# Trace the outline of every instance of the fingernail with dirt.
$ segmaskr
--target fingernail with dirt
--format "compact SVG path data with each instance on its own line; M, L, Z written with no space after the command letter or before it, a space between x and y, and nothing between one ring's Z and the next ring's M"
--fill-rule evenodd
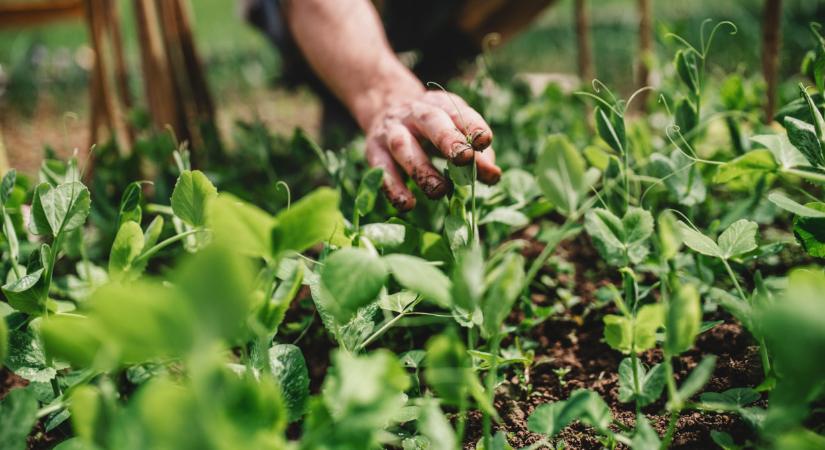
M469 163L472 159L472 148L469 144L461 142L456 142L452 147L452 151L451 156L452 162L458 165L464 165Z
M470 134L470 141L474 150L479 151L485 149L489 146L491 142L491 138L490 134L481 129L477 129Z
M420 175L420 173L413 173L413 179L422 190L427 197L431 199L437 199L443 197L453 188L450 182L442 177L435 175Z

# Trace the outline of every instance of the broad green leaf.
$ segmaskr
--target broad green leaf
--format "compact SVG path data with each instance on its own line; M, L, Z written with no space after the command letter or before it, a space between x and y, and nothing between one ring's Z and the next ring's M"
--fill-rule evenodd
M700 400L704 403L714 403L732 406L735 407L744 407L761 399L761 395L752 388L745 387L743 388L735 388L729 389L723 392L705 392L700 395Z
M118 281L128 278L134 278L129 276L132 268L132 264L141 253L144 247L144 236L143 231L137 222L129 221L124 221L120 227L110 250L108 270L110 279Z
M804 155L795 147L791 143L786 134L769 134L765 135L758 135L751 137L752 141L762 145L770 151L774 157L774 160L783 168L790 168L807 165L809 165Z
M433 399L426 399L422 407L422 414L418 421L418 430L427 440L428 445L424 448L428 450L454 450L457 446L457 438L450 422L439 407L437 401Z
M500 328L512 309L513 305L524 287L525 274L524 267L524 258L518 254L509 254L502 261L487 277L484 296L480 306L483 316L483 323L481 329L482 336L488 339L500 333Z
M359 308L369 303L375 299L386 282L388 274L385 266L380 257L360 248L346 248L333 253L324 260L324 265L321 270L321 283L326 290L336 301L332 313L340 323L346 323Z
M33 383L48 383L56 376L57 372L55 365L48 362L40 341L31 330L12 330L9 335L9 353L5 363L6 367L17 375Z
M689 158L679 149L675 149L669 157L656 153L650 156L650 166L652 175L663 179L674 200L683 205L690 206L704 202L707 193L707 189L700 172L694 161Z
M526 226L529 222L529 218L521 212L511 207L499 207L494 209L487 214L483 216L479 222L479 224L495 223L499 223L518 228Z
M612 212L598 207L587 212L585 219L585 228L593 239L594 243L602 256L610 264L617 266L624 266L631 263L636 264L644 260L648 253L647 239L653 234L653 218L649 212L637 207L630 207L622 219L617 218Z
M713 373L716 362L716 356L712 355L703 358L701 362L694 368L679 388L677 397L679 401L687 401L702 389L709 380Z
M44 269L41 268L31 273L27 274L16 280L3 286L2 290L9 304L17 310L29 314L38 315L43 313L46 299L46 284L43 278Z
M66 183L53 187L46 183L38 185L33 195L29 228L33 234L57 236L58 233L71 231L82 226L89 214L91 202L88 189L80 182L75 181Z
M825 258L825 218L804 217L800 216L794 218L794 225L793 230L795 236L807 253L812 256L820 258ZM822 212L825 216L825 203L819 202L812 202L805 205L805 208Z
M696 337L699 332L702 317L701 304L698 290L691 284L684 284L676 289L670 297L666 314L665 330L666 329L664 349L666 355L676 356L692 348Z
M347 426L352 428L347 433L363 434L365 441L377 430L383 429L388 423L388 418L393 416L406 402L405 390L410 386L409 377L395 356L391 352L382 349L363 356L357 356L340 350L333 353L332 357L334 368L326 378L322 390L323 402L333 418L339 421L346 420Z
M640 360L636 359L636 373L634 375L632 358L624 358L621 362L619 368L619 400L625 403L635 401L642 407L646 406L658 400L662 392L665 385L665 373L664 366L660 364L655 365L648 371ZM638 384L640 390L635 390Z
M484 291L484 261L481 250L479 246L473 246L464 249L457 254L456 263L453 268L452 285L452 298L455 303L455 305L468 311L472 310L481 302Z
M303 416L309 396L309 374L303 354L299 348L290 344L275 344L269 350L269 370L278 382L281 389L282 397L287 409L288 421L293 422L298 420Z
M436 393L441 400L451 405L459 405L469 394L471 379L476 379L466 348L451 329L447 332L430 338L426 345L426 354L424 376L427 383Z
M681 221L678 221L679 230L685 245L695 251L705 255L719 258L723 258L723 252L719 245L711 239L687 224Z
M69 406L72 428L76 435L87 442L96 442L96 435L102 436L107 431L104 416L105 415L102 395L98 388L92 385L80 385L71 391Z
M823 152L822 144L818 137L814 126L790 116L784 118L784 125L787 131L788 139L805 157L812 167L820 167L825 166L825 155Z
M402 224L386 223L375 223L361 226L361 235L366 238L378 248L383 249L393 249L398 247L403 244L405 240L406 229Z
M729 259L749 252L755 250L758 246L756 242L756 237L758 230L758 225L754 222L745 219L741 219L728 227L718 238L718 246L721 251L723 259Z
M638 309L635 319L623 316L609 314L604 316L603 320L605 325L604 333L606 342L613 348L627 354L635 351L639 353L654 347L656 343L656 331L664 324L664 308L662 304L651 304L642 306Z
M621 155L625 153L626 143L626 137L624 119L612 110L605 111L601 106L597 106L594 110L596 124L599 135L612 149Z
M402 291L388 295L382 295L379 301L379 305L382 309L399 313L403 312L407 307L409 305L419 297L419 295L413 292L407 291Z
M821 219L825 218L825 212L819 210L814 208L810 208L795 201L789 198L780 192L774 191L768 195L768 200L775 204L776 206L802 217L818 218Z
M658 216L657 225L659 244L662 257L666 260L670 260L674 258L678 255L683 243L683 240L678 225L678 221L672 212L665 210Z
M633 450L659 450L661 447L661 441L657 433L653 428L645 415L640 413L637 416L635 429L631 444Z
M597 431L605 431L612 420L610 409L599 395L592 391L580 389L573 392L567 400L541 405L536 408L534 412L528 419L528 429L535 433L539 433L551 438L557 434L573 421L578 420L585 424L593 426Z
M569 215L576 211L584 196L587 186L585 180L585 163L583 158L567 137L560 135L551 135L545 139L540 149L536 169L536 176L539 186L546 198L558 208L564 215Z
M776 172L779 167L771 151L763 149L758 149L749 152L741 156L718 167L717 171L712 180L716 183L727 183L740 178L750 179L770 173Z
M286 312L293 300L298 294L303 283L305 274L308 270L302 261L299 260L295 261L284 258L279 266L278 278L281 280L269 301L265 299L260 308L258 317L263 325L266 334L277 332L279 326L282 322L285 316Z
M207 222L207 208L210 201L217 196L217 191L215 187L203 173L197 170L193 171L188 170L181 173L175 185L171 198L171 205L175 215L190 226L197 228L205 226Z
M373 210L378 191L381 186L384 174L382 168L371 168L364 174L358 189L355 200L355 209L358 214L362 216L367 214Z
M270 258L272 249L272 230L275 224L275 220L263 210L251 204L244 202L229 194L221 193L208 204L208 223L213 235L214 242L230 247L243 254L256 257Z
M391 254L382 258L398 283L406 289L418 293L424 298L432 301L444 308L449 308L452 303L450 292L451 288L451 282L443 273L427 261L414 256L399 254Z
M336 232L342 232L344 228L343 217L338 209L339 201L339 195L337 191L327 188L319 188L292 205L290 209L283 211L276 216L276 223L272 233L273 255L278 255L288 251L302 252L323 241L331 239Z
M38 404L36 392L30 388L23 389L18 388L11 390L8 394L0 403L0 439L0 448L7 450L24 450L28 447L26 439L36 422L37 418Z
M524 170L515 168L507 170L503 173L499 184L504 191L518 204L526 204L531 200L538 196L541 192L537 184L535 177L530 173Z

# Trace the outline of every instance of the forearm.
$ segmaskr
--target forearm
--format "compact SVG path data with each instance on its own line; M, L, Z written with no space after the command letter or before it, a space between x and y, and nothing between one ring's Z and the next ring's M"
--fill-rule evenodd
M368 0L285 0L285 16L296 43L313 69L338 98L344 103L364 130L370 126L376 114L389 104L419 95L424 91L424 86L396 57L389 45L377 12Z

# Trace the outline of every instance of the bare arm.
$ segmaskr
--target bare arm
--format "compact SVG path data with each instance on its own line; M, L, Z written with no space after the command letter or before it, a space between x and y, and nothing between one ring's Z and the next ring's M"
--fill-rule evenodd
M436 91L427 91L421 82L396 58L388 43L377 12L368 0L286 0L285 5L286 19L298 46L316 73L348 108L367 135L367 157L370 164L385 169L384 190L391 202L401 211L414 207L415 199L405 185L398 166L411 177L429 197L436 198L449 192L449 182L434 168L416 138L428 139L448 158L458 164L469 164L473 159L473 149L481 151L489 147L492 140L492 132L486 122L459 97ZM494 154L491 148L476 155L481 181L496 182L502 172L494 163ZM468 144L466 136L471 136L472 146Z

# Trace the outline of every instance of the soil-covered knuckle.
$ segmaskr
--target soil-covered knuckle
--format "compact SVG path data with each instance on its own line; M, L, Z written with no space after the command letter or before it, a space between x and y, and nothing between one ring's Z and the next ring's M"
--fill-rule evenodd
M412 179L421 189L428 198L433 199L441 198L452 191L452 183L437 172L434 168L430 167L420 168L422 167L415 167L411 175Z

